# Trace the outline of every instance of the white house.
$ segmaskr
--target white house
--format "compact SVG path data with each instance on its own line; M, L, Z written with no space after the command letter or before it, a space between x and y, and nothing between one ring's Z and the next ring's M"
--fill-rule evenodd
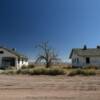
M84 48L73 48L71 52L69 57L72 61L72 66L75 67L81 67L91 65L98 66L96 67L100 66L100 46L97 46L97 48L87 48L85 45Z
M5 47L0 47L0 68L14 67L18 68L17 69L21 68L21 66L26 65L28 65L28 58L25 56L19 53L13 48L14 49L9 49Z

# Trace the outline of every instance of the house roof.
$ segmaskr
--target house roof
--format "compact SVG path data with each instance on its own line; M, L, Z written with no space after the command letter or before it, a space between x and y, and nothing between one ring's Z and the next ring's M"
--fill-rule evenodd
M0 46L0 48L4 49L9 52L15 55L20 58L28 59L26 56L20 53L15 50L11 49L9 49L6 47Z
M70 54L69 58L72 58L73 53L77 54L79 56L88 56L86 57L95 56L100 56L100 48L89 48L85 49L79 48L73 48Z

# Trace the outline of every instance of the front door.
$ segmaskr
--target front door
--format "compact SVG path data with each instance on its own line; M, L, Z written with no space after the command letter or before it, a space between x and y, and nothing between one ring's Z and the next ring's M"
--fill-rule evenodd
M88 57L86 57L86 64L90 64L90 58Z

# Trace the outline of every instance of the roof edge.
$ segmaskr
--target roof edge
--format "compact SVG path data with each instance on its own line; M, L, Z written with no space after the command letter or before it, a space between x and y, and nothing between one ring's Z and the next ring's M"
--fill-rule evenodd
M70 54L69 56L70 60L72 58L72 54L74 49L72 49Z
M17 51L11 51L13 50L6 47L0 46L0 48L4 49L9 52L15 55L20 58L23 58L28 59L28 57L24 55L22 55L16 52Z

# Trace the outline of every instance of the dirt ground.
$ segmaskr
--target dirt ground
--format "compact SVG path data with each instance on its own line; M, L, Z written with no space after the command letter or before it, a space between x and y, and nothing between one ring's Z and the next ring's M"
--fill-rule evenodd
M13 75L15 76L7 75L0 75L0 100L100 100L100 76L82 77L84 76L67 77L69 76L36 76L18 75Z

